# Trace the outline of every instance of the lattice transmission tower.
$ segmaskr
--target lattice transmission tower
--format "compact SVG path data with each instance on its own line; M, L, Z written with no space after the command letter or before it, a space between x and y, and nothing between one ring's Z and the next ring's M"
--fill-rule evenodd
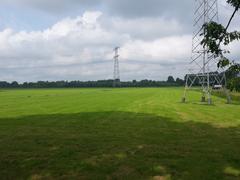
M201 86L202 96L201 102L207 102L208 104L212 104L212 100L211 96L213 87L218 87L226 93L228 101L229 103L230 99L227 92L226 85L227 81L226 80L225 72L223 69L219 69L217 66L218 59L214 55L210 53L208 48L202 46L201 41L203 40L203 36L205 32L203 25L212 21L219 22L218 15L218 0L195 0L194 25L193 23L194 31L193 29L192 48L192 53L189 71L189 74L186 75L186 82L184 94L182 100L184 102L186 102L187 95L187 91L192 88L192 86L196 85Z
M120 77L119 62L119 49L121 48L117 47L115 48L114 49L114 72L113 87L119 87L121 86Z

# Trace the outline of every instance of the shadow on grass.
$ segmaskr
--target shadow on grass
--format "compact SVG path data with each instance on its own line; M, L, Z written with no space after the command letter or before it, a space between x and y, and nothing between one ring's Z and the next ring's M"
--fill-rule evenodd
M166 179L239 179L240 175L240 127L222 128L217 128L207 124L192 122L176 122L165 117L156 116L148 114L142 114L126 112L93 112L89 113L45 115L40 115L7 119L0 119L0 170L1 178L6 179L104 179L148 179L152 177Z

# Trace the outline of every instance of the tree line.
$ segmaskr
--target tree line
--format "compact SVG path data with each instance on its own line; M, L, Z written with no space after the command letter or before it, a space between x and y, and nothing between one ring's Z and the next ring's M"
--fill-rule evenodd
M0 81L0 88L99 88L103 87L110 88L114 86L114 81L112 80L99 80L97 81L47 81L29 82L19 83L16 81L10 82L4 81ZM184 86L186 81L186 75L184 79L178 78L174 79L174 77L170 75L166 81L145 80L137 81L138 80L120 82L116 83L115 87L175 87ZM236 91L240 92L240 74L230 68L224 73L226 73L227 81L227 88L232 91ZM193 85L194 86L198 86L202 84L197 79ZM211 84L212 86L215 84ZM193 76L195 76L194 73ZM216 73L218 72L213 72Z
M84 88L109 87L113 87L114 81L112 80L99 80L97 81L53 81L51 82L47 81L29 82L19 83L15 81L13 82L0 81L0 88ZM139 81L136 80L117 83L117 87L167 87L172 87L183 86L185 83L185 81L179 78L175 79L171 76L169 76L167 80L168 81L143 80Z

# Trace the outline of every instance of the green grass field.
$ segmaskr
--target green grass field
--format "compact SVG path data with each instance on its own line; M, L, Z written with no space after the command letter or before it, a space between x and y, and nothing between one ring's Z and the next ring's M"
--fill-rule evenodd
M218 97L213 97L214 105L210 106L199 103L200 95L197 91L191 92L190 97L191 101L185 104L180 103L183 88L162 88L136 89L72 89L0 90L0 179L138 179L157 179L161 180L174 179L192 179L196 180L217 179L240 179L240 104L236 102L230 105L225 104L225 100Z

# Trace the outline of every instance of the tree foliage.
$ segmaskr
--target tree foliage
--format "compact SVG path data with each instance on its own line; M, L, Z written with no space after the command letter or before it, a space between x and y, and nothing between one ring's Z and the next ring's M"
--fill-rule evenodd
M229 82L228 87L231 91L235 91L240 92L240 78L238 77L234 78L232 78Z
M174 83L175 81L173 76L168 76L167 82L170 83Z

